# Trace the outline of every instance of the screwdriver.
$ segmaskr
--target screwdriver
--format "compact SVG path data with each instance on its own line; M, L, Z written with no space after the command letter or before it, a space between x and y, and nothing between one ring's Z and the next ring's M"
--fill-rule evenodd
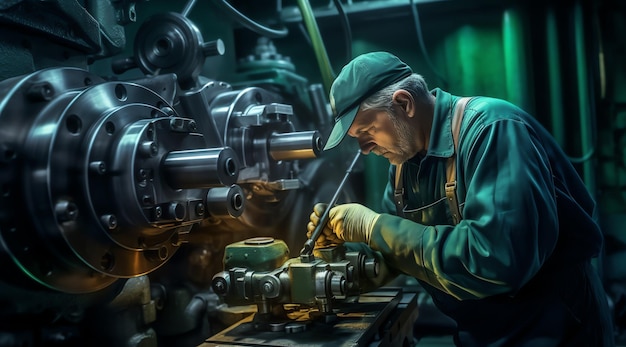
M304 256L305 257L310 256L313 250L315 242L318 238L322 232L329 218L329 212L332 207L336 204L342 190L348 178L360 156L361 152L359 150L353 159L335 193L321 217L319 221L310 238L305 242L304 246L300 252L300 257Z

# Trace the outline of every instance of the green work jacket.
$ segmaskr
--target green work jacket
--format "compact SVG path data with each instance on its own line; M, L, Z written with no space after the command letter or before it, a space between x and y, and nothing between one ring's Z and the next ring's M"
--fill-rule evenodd
M456 161L457 194L463 219L454 226L445 192L446 162L455 152L451 128L453 107L459 98L439 89L433 89L432 94L436 97L433 124L426 156L417 156L404 163L405 211L411 211L403 217L395 215L394 192L395 166L391 166L381 214L371 234L370 248L381 253L390 268L416 278L432 296L439 309L457 321L463 345L500 346L517 340L520 334L541 334L536 326L563 314L563 305L557 304L559 294L553 297L543 291L560 291L551 287L555 281L570 281L568 271L598 255L602 245L602 234L594 218L595 203L571 163L553 138L536 120L521 109L503 100L485 97L473 97L466 106L461 125ZM556 332L547 345L562 343L565 333ZM588 301L592 307L601 294L594 291ZM606 311L599 313L606 318Z

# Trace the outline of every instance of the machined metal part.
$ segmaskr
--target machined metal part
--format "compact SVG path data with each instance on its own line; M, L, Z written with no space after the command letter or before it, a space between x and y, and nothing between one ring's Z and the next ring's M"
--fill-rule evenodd
M214 41L204 42L201 33L191 21L181 14L171 12L156 15L150 18L142 24L136 36L134 45L135 51L135 64L147 74L176 73L180 78L179 83L183 89L190 89L198 87L198 78L206 57L221 55L225 53L224 43L219 39Z
M325 252L325 256L305 262L299 258L287 258L288 250L282 241L269 238L256 238L233 244L227 247L224 259L225 270L213 276L212 286L215 293L223 297L229 305L256 304L259 312L267 313L275 311L270 307L285 304L299 304L311 307L317 307L320 312L330 315L336 302L359 294L360 288L359 280L373 279L377 277L378 273L368 268L376 265L375 259L369 259L361 252L345 252L343 246L329 247Z
M209 213L212 217L220 218L233 217L239 217L245 209L245 204L246 200L243 191L240 186L234 184L229 187L217 187L209 189L206 200Z
M240 173L239 182L258 180L269 182L289 176L290 164L285 160L309 159L315 157L320 151L320 135L318 131L295 132L295 128L291 120L293 116L293 108L289 105L281 104L276 101L281 99L274 94L263 89L251 87L243 90L220 93L211 101L211 115L219 132L224 134L223 143L232 148L241 158L243 167ZM272 144L276 154L280 159L272 159Z
M323 148L318 131L307 131L305 132L296 132L280 134L273 134L269 140L269 153L273 160L286 160L307 159L316 158Z
M162 166L166 179L171 187L184 189L193 188L208 188L233 185L236 182L240 167L237 157L233 150L227 147L218 148L198 149L169 152L163 161Z
M289 211L293 206L293 200L302 186L298 177L300 173L298 168L301 161L312 160L321 150L321 136L319 131L296 131L294 120L293 106L283 103L283 98L275 93L258 87L251 87L240 90L231 90L229 86L215 83L208 83L198 92L187 92L180 98L184 110L199 109L195 105L210 104L202 125L206 133L216 133L220 136L207 136L205 140L210 141L214 145L227 146L233 149L240 160L241 166L237 183L243 189L246 199L246 208L237 220L238 225L229 224L229 228L252 228L260 230L272 229L281 224L289 216L275 211Z

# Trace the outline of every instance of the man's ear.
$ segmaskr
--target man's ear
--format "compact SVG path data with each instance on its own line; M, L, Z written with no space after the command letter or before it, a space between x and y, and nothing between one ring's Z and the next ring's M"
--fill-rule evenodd
M404 111L408 117L413 117L415 113L415 103L413 98L411 94L407 91L403 89L400 89L395 91L392 98L394 103Z

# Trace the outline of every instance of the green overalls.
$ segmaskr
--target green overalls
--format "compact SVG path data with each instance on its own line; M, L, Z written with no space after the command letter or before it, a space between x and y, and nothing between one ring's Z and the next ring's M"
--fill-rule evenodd
M424 157L417 156L403 164L404 202L399 217L394 201L395 166L391 167L381 215L374 227L369 247L381 253L390 269L415 277L431 296L439 309L457 322L458 330L455 340L459 346L613 346L612 327L605 293L590 260L600 253L603 235L593 217L595 204L575 170L552 136L532 117L519 108L505 101L486 97L473 97L467 105L461 123L456 163L457 192L462 220L455 225L445 198L446 162L455 152L451 128L452 111L459 98L439 89L433 89L436 101L428 151Z

